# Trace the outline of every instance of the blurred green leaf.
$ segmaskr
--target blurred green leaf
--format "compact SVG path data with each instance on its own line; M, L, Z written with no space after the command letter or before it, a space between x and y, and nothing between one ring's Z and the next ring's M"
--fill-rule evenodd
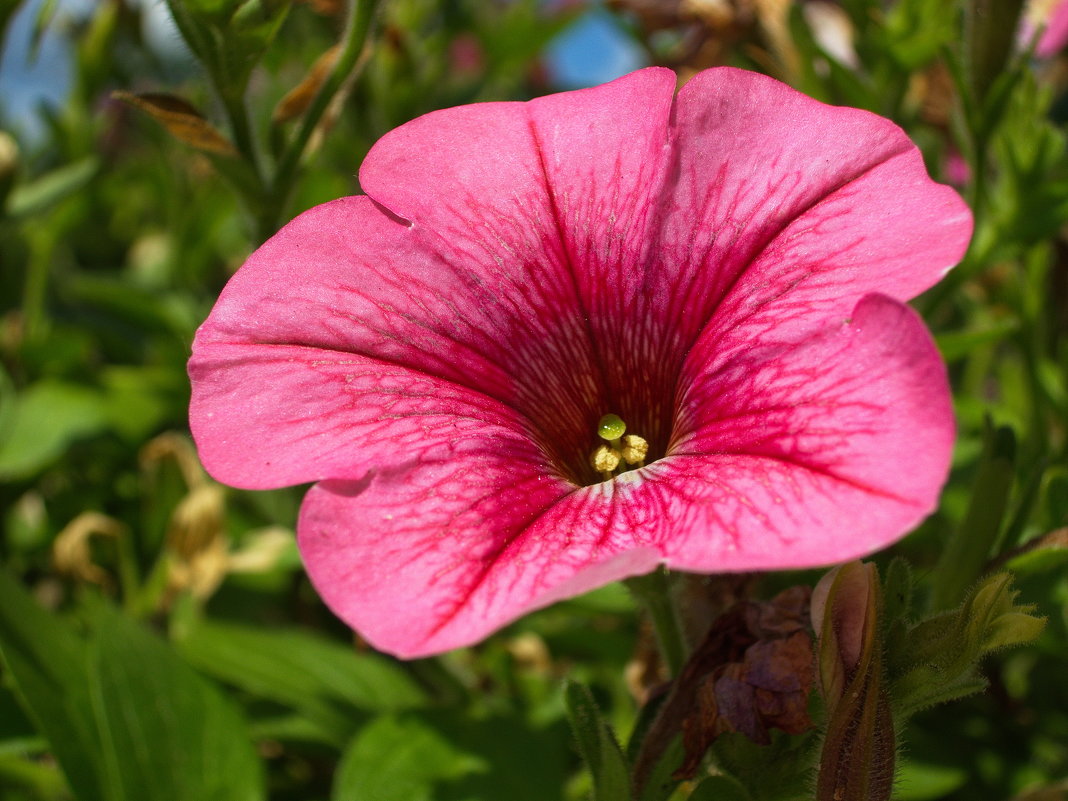
M1012 429L1006 426L997 427L988 426L984 451L972 489L971 501L965 518L948 543L939 562L932 600L935 609L947 609L957 605L967 589L981 574L1000 532L1014 478L1016 443Z
M8 23L20 4L20 0L0 0L0 41L5 40Z
M105 791L98 750L86 671L86 649L84 643L69 626L40 607L7 571L0 570L0 648L5 664L15 681L20 696L41 732L48 738L55 756L80 801L112 801Z
M408 709L427 703L426 695L401 666L376 653L356 653L351 649L310 633L293 630L265 629L202 621L180 640L179 647L189 661L206 673L263 698L272 700L303 712L342 742L350 737L359 719L358 712L379 712Z
M971 355L977 348L1001 341L1020 329L1020 320L1009 318L976 328L960 331L953 331L940 334L936 336L936 342L943 357L947 362L953 362Z
M292 4L291 0L176 0L166 0L177 26L187 44L211 76L217 90L225 103L237 101L241 102L252 71L280 29Z
M972 91L981 102L985 100L993 85L1003 73L1015 47L1020 16L1025 0L970 0L964 4L964 39L967 70ZM926 3L931 7L948 9L955 16L957 12L956 3Z
M744 787L736 779L723 775L710 777L701 782L688 797L688 801L751 801L751 797Z
M1006 562L1006 567L1014 573L1025 575L1058 569L1068 564L1068 528L1062 528L1032 540L1021 546L1018 553Z
M336 772L331 801L427 801L438 797L434 791L435 784L443 780L455 778L482 767L481 760L457 749L446 736L417 718L384 716L376 720L362 730L344 754Z
M140 444L167 420L184 411L187 389L184 375L165 368L112 366L102 371L101 380L107 394L107 415L109 427L127 438L131 443Z
M624 755L614 735L603 718L588 688L575 682L568 682L565 687L565 698L570 722L582 756L592 775L595 801L613 801L630 798L631 794L629 771Z
M959 12L958 4L951 2L931 2L927 0L900 0L886 10L885 22L886 50L903 69L910 72L931 62L943 47L959 36L957 27Z
M11 217L22 218L38 214L59 201L85 188L99 170L100 162L96 156L89 156L75 162L65 165L43 175L30 182L15 187L8 196L7 212Z
M264 797L261 765L252 747L245 724L226 699L178 658L168 646L107 606L100 606L93 616L96 627L86 642L67 624L40 608L12 577L0 571L0 647L24 701L46 735L79 801L257 801Z
M247 727L228 700L181 661L172 649L114 610L103 609L89 643L89 683L109 798L145 801L255 801L264 798L262 767L249 739Z
M13 410L0 437L0 479L15 479L30 476L60 457L71 443L78 439L98 432L106 427L107 413L103 395L94 389L80 385L49 380L36 383L16 397Z
M898 772L897 783L893 797L894 801L931 801L942 798L962 786L967 781L967 772L958 768L927 764L904 759Z

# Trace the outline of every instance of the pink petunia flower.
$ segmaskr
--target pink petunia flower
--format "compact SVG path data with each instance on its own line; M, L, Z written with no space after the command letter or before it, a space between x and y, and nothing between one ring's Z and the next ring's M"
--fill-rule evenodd
M971 215L955 192L928 179L919 152L895 124L864 111L825 106L767 77L725 67L700 73L675 96L675 74L651 67L599 87L517 103L484 103L431 113L392 131L375 144L358 174L367 196L344 198L305 212L254 253L228 285L193 343L191 424L204 464L219 481L254 490L315 481L301 508L297 534L308 572L328 606L378 648L410 658L469 644L534 608L658 566L702 572L795 568L847 561L895 542L933 509L946 476L954 428L944 367L921 320L902 303L932 285L961 257L971 233ZM598 437L599 420L613 413L649 445L644 459ZM600 445L619 463L590 464Z

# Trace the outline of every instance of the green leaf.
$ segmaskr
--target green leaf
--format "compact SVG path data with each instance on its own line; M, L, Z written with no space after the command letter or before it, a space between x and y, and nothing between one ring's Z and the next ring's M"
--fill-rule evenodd
M905 619L909 616L912 602L913 584L912 570L910 564L904 559L896 556L887 567L883 584L883 601L884 605L883 616L888 623Z
M16 187L9 196L7 212L13 217L28 217L40 213L52 205L84 188L97 173L100 163L94 155L51 171L28 183Z
M688 797L688 801L751 801L751 797L746 789L736 779L723 775L709 777L701 782Z
M1014 556L1007 561L1006 566L1013 574L1031 574L1061 569L1068 565L1068 528L1062 528L1031 540L1024 544Z
M631 791L628 767L622 751L607 723L602 719L601 714L588 688L575 682L568 682L565 688L565 699L569 717L580 751L593 779L595 801L616 801L631 798Z
M1015 46L1018 23L1024 0L973 0L965 5L965 34L966 60L971 86L976 97L981 100L985 99L993 84L1003 72ZM956 11L954 3L932 4Z
M1046 623L1045 619L1032 616L1033 606L1016 604L1017 592L1011 588L1012 575L1003 572L990 576L974 587L957 610L940 614L919 623L908 632L901 647L888 655L892 685L891 697L900 722L920 709L982 691L987 686L978 669L980 660L990 652L1032 641L1040 634Z
M246 725L227 700L216 689L185 665L167 645L112 609L104 608L98 618L98 628L90 642L89 683L103 760L109 767L109 797L134 801L181 801L192 799L227 801L255 801L264 797L262 767L250 741Z
M86 647L70 627L41 608L8 572L0 570L0 649L7 669L13 677L22 701L41 732L49 740L54 754L80 801L104 801L110 798L104 792L93 730L92 711L85 674Z
M967 590L979 577L998 537L1013 483L1016 445L1014 432L1007 426L995 428L988 425L983 456L973 483L971 500L964 520L947 545L937 568L937 576L932 597L934 609L948 609L958 605Z
M242 100L251 72L279 31L292 4L291 0L166 0L179 30L190 49L199 59L208 72L223 98Z
M917 69L933 60L943 46L951 42L958 36L956 28L957 6L951 2L932 3L927 0L900 0L886 11L884 30L886 50L905 72Z
M385 715L364 728L344 754L336 772L331 801L431 801L436 782L456 778L485 766L480 760L456 748L445 736L425 722L413 717L399 718Z
M646 777L640 793L640 801L663 801L671 797L680 782L673 776L685 760L685 752L682 734L674 736Z
M36 383L16 398L13 408L0 436L0 480L29 477L60 457L73 441L97 432L106 427L107 417L103 396L95 390L75 384L49 380Z
M48 740L79 801L257 801L264 797L262 770L241 717L220 692L195 673L167 645L109 607L100 606L93 617L97 627L86 642L65 623L38 607L14 579L0 572L0 636L4 657L25 703Z
M1010 317L961 330L942 333L935 337L939 350L946 362L953 362L971 356L979 348L1002 341L1021 328L1020 319Z
M234 625L202 621L180 640L179 647L189 661L206 673L260 697L272 700L303 712L343 742L349 738L359 721L358 711L371 712L395 711L421 706L427 702L426 695L401 666L378 654L355 652L350 648L311 634L289 630L263 630Z
M894 797L894 801L931 801L942 798L964 785L968 779L968 773L961 768L927 764L905 760L899 770Z

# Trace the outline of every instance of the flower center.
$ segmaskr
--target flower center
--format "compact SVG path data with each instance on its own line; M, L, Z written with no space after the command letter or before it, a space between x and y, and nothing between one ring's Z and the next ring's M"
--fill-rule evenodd
M597 435L603 442L590 454L590 464L606 481L625 471L643 466L649 449L647 441L642 437L632 434L626 434L626 424L617 414L606 414L599 421Z

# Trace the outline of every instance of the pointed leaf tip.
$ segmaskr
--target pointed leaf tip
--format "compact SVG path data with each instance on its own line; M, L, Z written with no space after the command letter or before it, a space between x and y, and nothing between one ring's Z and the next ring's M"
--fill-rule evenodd
M115 91L112 96L147 113L166 128L168 132L178 140L199 150L217 155L230 156L236 155L236 151L230 141L220 132L191 104L179 97L162 93L148 93L138 94L122 91Z

